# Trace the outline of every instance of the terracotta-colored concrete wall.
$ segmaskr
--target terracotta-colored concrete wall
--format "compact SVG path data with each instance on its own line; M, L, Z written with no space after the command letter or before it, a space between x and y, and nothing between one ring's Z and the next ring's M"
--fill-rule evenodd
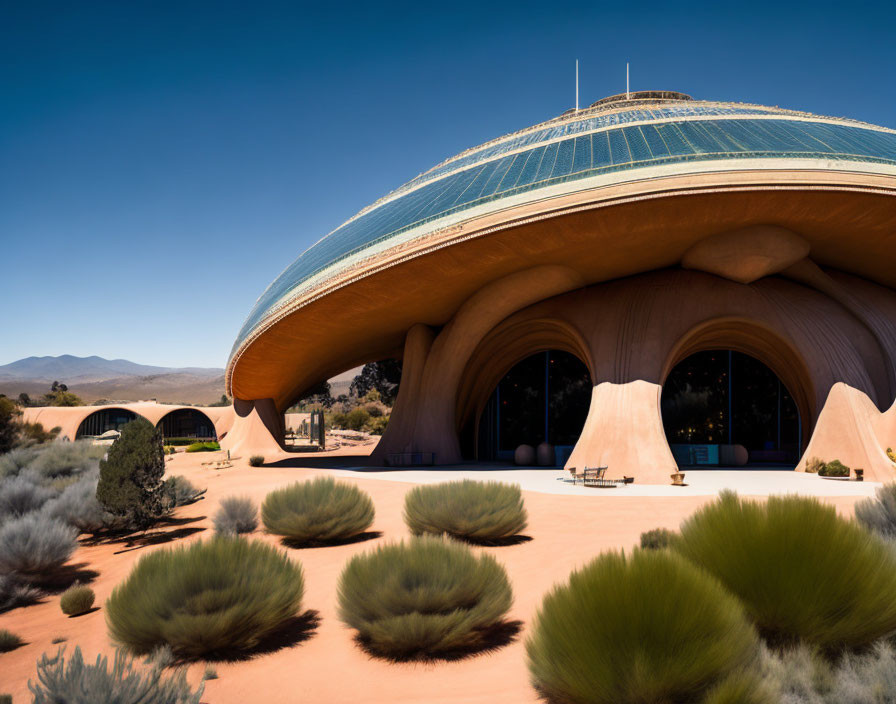
M33 407L24 409L23 416L24 421L41 423L48 430L57 427L61 428L60 437L75 441L78 427L90 414L106 409L127 409L157 426L163 417L174 411L182 409L191 409L199 411L206 415L212 423L219 438L223 437L230 429L233 423L234 415L233 406L211 407L199 407L168 405L151 402L135 402L133 403L113 404L101 406L47 407Z
M457 317L452 321L451 336L463 338L466 350L476 341L475 349L461 358L462 373L438 374L441 364L430 353L424 366L430 371L432 385L411 383L415 402L397 404L393 412L393 430L383 437L375 455L411 450L436 452L436 462L451 463L460 460L457 432L478 417L496 382L516 361L543 349L560 348L579 355L590 369L595 388L588 420L568 465L598 466L612 463L618 474L635 474L639 481L666 481L675 466L664 435L659 405L660 388L672 366L691 354L705 349L733 349L754 356L772 369L787 386L801 411L805 446L833 387L840 384L864 394L872 408L891 404L894 394L888 371L895 348L880 344L890 333L886 315L871 323L819 290L776 275L747 285L699 272L670 269L577 290L540 301L504 318L485 333ZM872 284L838 273L838 285L846 287L861 309L881 310L896 304L896 292ZM435 397L443 420L441 427L408 421L406 407L425 408ZM414 354L414 368L420 369L423 346ZM432 345L433 351L441 343L440 334Z

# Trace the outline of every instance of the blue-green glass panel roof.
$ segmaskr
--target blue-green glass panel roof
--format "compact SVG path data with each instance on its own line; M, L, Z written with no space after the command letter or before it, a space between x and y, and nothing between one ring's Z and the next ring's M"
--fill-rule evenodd
M310 247L273 282L255 304L234 345L234 351L273 306L312 277L348 257L417 226L495 200L555 184L611 172L677 162L724 159L793 158L847 160L896 164L896 134L854 124L788 119L786 114L768 109L680 106L603 115L535 130L463 154L414 179ZM728 115L763 115L760 119L724 117ZM617 125L587 135L582 132ZM664 122L630 124L652 119Z

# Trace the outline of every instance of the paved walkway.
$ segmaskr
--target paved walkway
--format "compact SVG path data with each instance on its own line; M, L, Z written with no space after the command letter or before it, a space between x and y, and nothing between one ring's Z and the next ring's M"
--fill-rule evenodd
M355 467L331 470L338 476L362 476L366 478L423 484L470 478L483 481L492 480L518 484L525 491L553 494L608 496L702 496L713 495L724 489L732 489L743 495L765 496L773 494L794 494L818 496L872 496L881 483L832 480L806 473L784 470L687 470L685 480L686 486L632 484L609 489L601 489L572 484L566 471L559 469L524 469L495 467L487 465L462 465L451 467L382 470L377 468Z

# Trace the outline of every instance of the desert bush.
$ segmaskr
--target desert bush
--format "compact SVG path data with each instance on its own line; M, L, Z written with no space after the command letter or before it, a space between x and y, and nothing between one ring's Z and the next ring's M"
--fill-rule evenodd
M30 472L23 472L17 476L13 476L0 481L0 524L12 518L16 518L39 509L50 499L55 496L55 492L50 488L38 485L33 480L37 478Z
M834 508L820 503L817 499L793 496L771 497L765 502L743 501L732 492L726 492L716 501L700 509L681 525L681 538L673 545L680 553L715 576L740 599L763 636L774 646L801 641L828 651L864 646L896 629L896 554L886 543L853 522L839 518Z
M57 519L75 528L80 532L94 534L110 524L112 518L103 508L96 497L98 478L98 472L94 470L80 478L74 483L66 487L59 496L52 499L44 505L41 512L44 516Z
M370 422L371 418L370 414L367 410L360 408L356 408L346 413L337 413L333 415L332 422L334 426L344 429L356 431L361 431Z
M178 657L188 659L247 650L258 644L260 640L297 613L303 593L302 569L283 553L259 541L250 542L238 537L218 536L208 541L197 541L188 546L156 551L141 558L126 580L115 588L104 604L111 637L134 653L147 654L166 643Z
M186 447L185 452L189 453L200 452L220 451L220 446L218 442L212 441L207 441L205 442L195 442Z
M194 692L187 683L185 672L181 670L171 675L166 675L161 667L152 667L142 671L135 668L132 660L121 650L117 650L111 669L106 656L98 656L94 665L85 664L80 648L76 647L67 665L64 656L64 647L53 657L44 654L37 662L37 683L29 682L34 704L93 704L100 702L107 704L199 704L204 688L203 684Z
M253 532L257 528L258 522L258 511L254 502L249 497L227 497L221 501L219 509L214 517L214 524L216 532L222 534L240 534Z
M19 441L19 445L28 446L47 443L55 439L61 431L61 427L57 426L47 431L41 423L37 423L23 422L19 429L20 436Z
M163 503L169 510L179 506L187 505L197 502L200 497L206 493L207 489L198 489L187 479L179 474L168 478L164 483L163 488L164 496Z
M203 674L203 680L213 680L218 678L218 676L216 668L210 665L207 665Z
M763 659L763 675L765 680L777 694L776 701L782 704L879 704L896 701L896 656L892 645L884 641L880 641L863 653L848 653L832 661L824 658L804 646L775 653L765 651Z
M11 651L19 647L24 644L24 641L17 635L6 629L0 629L0 653L3 653Z
M893 449L889 447L888 447L886 451L886 453L888 457L892 462L896 463L896 453L894 453Z
M77 583L70 587L62 594L60 602L60 607L63 613L69 616L75 616L83 614L87 612L92 608L95 601L95 594L91 588Z
M164 444L170 446L188 446L196 443L197 439L194 437L174 437L170 438L164 438Z
M651 702L699 702L724 681L757 662L759 651L758 636L737 601L719 582L672 551L636 550L629 556L619 553L605 553L569 577L569 583L557 587L545 597L526 646L533 685L548 701L569 703L620 704Z
M700 704L781 704L776 695L776 690L765 682L755 668L739 670L726 678L711 689L701 701Z
M27 468L37 455L39 450L32 448L16 448L7 453L0 455L0 479L18 475L23 469Z
M25 516L6 522L0 529L0 573L16 572L31 577L38 577L59 568L69 559L76 547L76 530L58 520L45 518L36 512Z
M11 574L0 574L0 613L10 610L19 606L23 606L32 604L38 601L42 596L42 592L26 582L17 575Z
M875 498L866 498L856 503L854 508L856 519L866 528L886 538L896 537L896 482L892 482L877 488Z
M827 463L817 471L820 476L835 477L850 477L850 468L842 463L837 459Z
M805 471L808 473L819 473L823 469L825 465L824 461L817 457L812 457L807 460Z
M107 457L100 462L100 473L96 497L105 510L136 528L144 528L152 524L163 512L163 488L162 477L165 472L161 433L144 419L137 419L124 426L119 437L109 449Z
M99 460L106 454L107 448L103 446L84 441L70 443L66 442L53 443L39 448L33 460L27 467L47 480L80 475L97 468Z
M476 555L466 546L431 537L413 539L410 543L385 545L371 552L353 557L344 569L338 584L339 615L348 626L357 630L360 641L373 653L395 659L440 657L484 647L490 629L502 623L512 603L512 593L505 569L490 555Z
M676 532L663 528L659 528L644 532L640 535L640 547L646 549L660 549L670 547L677 537Z
M252 467L258 467L263 466L265 459L263 456L258 455L254 455L249 458L249 465Z
M386 415L383 416L372 418L367 427L368 432L373 435L381 435L384 433L389 421L390 416Z
M317 544L344 540L358 535L371 526L375 514L373 504L368 494L351 484L335 481L328 476L298 483L273 491L266 496L261 509L262 522L268 531L300 544Z
M438 535L446 534L452 537L479 542L490 542L515 536L527 527L527 515L519 486L495 482L482 482L466 479L458 481L416 486L405 495L404 519L413 535L428 533Z

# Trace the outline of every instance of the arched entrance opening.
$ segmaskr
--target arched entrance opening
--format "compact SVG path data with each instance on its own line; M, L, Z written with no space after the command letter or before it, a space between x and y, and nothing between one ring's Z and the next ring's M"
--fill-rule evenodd
M217 438L214 425L207 415L195 409L189 408L172 410L162 418L157 425L161 430L164 438L194 438L198 440L213 440Z
M137 418L137 414L127 409L110 407L97 410L88 415L80 424L76 433L76 440L85 437L97 437L110 430L120 431L123 426Z
M743 352L727 349L714 349L696 352L684 358L671 369L663 386L661 402L662 417L667 439L679 466L708 465L740 465L744 464L793 467L801 456L803 430L797 401L775 372L758 359Z
M476 457L480 460L511 460L515 449L522 444L536 446L545 440L556 448L557 464L562 464L571 452L580 435L588 413L592 391L592 384L588 368L574 354L561 350L547 350L532 355L515 364L497 383L479 415L476 443Z

